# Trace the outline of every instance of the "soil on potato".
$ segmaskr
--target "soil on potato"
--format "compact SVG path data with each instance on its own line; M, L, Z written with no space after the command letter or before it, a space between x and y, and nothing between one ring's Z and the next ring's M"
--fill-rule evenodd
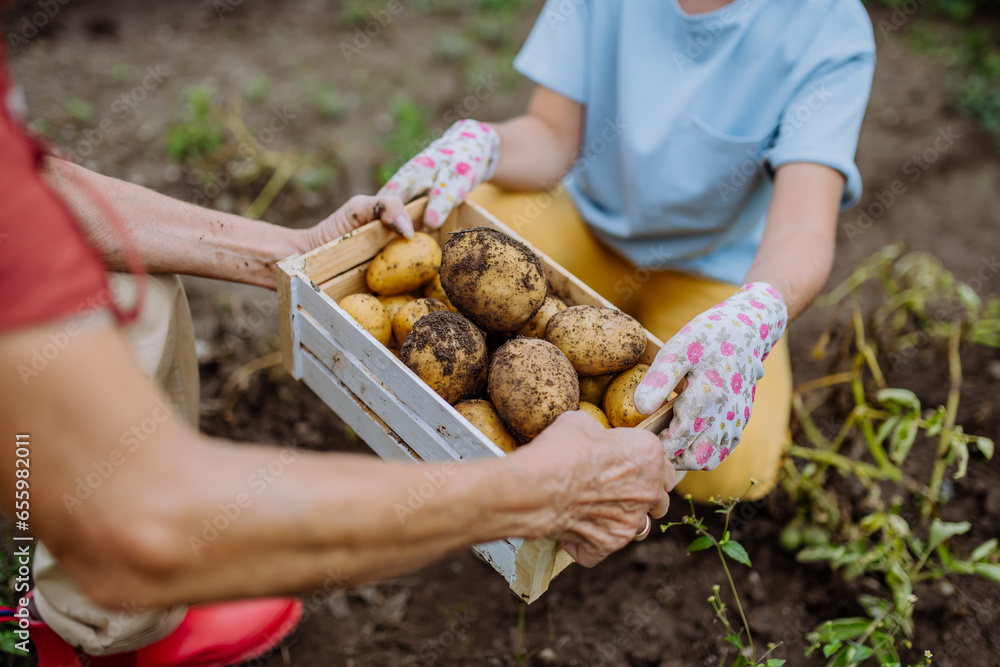
M267 146L276 150L321 148L342 157L325 187L277 197L264 219L300 228L321 219L353 193L374 191L373 166L388 156L382 142L402 122L390 110L402 95L431 111L430 129L440 131L461 115L498 120L522 109L531 87L510 73L509 63L541 4L536 0L514 18L481 17L461 3L402 2L399 14L388 14L385 2L185 0L169 3L77 0L59 5L39 34L9 56L37 128L81 157L86 166L195 202L206 194L219 209L243 211L267 180L209 190L205 174L190 174L167 159L165 128L184 117L185 90L194 84L218 91L249 91L265 76L268 88L249 108L245 122L256 132L285 107L298 115ZM720 629L706 600L712 585L726 583L717 562L709 552L685 556L689 536L676 529L625 549L592 570L571 566L525 614L522 636L517 635L519 604L493 569L465 549L405 578L348 591L321 590L306 598L307 618L283 646L255 665L510 665L519 664L684 666L720 664ZM1000 165L990 136L955 112L948 101L955 74L926 54L907 47L902 33L878 33L879 63L858 157L867 192L860 207L843 215L833 283L846 276L859 260L895 239L935 253L961 280L987 274L998 250ZM202 428L210 434L241 440L350 452L368 451L306 387L290 380L276 364L276 305L272 293L202 280L187 280L202 360ZM825 567L801 565L778 545L777 536L789 516L787 499L780 490L763 502L741 506L734 534L748 549L755 567L734 569L758 645L781 642L774 654L794 665L823 665L823 659L804 659L805 635L822 620L858 614L857 594L882 591L873 578L845 584ZM934 652L934 665L1000 665L1000 587L973 578L950 578L946 584L918 587L915 645L903 664L914 664L924 649ZM1000 473L997 466L974 456L967 477L951 486L954 499L941 511L944 520L971 519L973 530L955 541L960 552L1000 532ZM1000 437L998 354L982 350L967 355L960 421L971 432ZM914 389L927 406L944 402L947 386L943 365L930 349L922 349L891 375L890 382ZM807 354L831 314L814 308L790 327L796 381L817 377L826 371ZM23 0L3 20L8 33L43 7ZM996 271L980 282L982 295L999 290ZM913 171L914 158L933 151L934 158ZM676 499L668 519L684 515L684 503ZM331 112L328 90L339 96Z

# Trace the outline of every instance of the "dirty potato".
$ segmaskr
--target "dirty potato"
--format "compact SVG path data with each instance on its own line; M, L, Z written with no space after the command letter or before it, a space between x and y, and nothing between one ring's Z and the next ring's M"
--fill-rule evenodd
M638 321L617 309L585 305L569 307L554 314L546 327L545 339L556 346L569 358L577 372L582 376L600 375L619 372L636 364L646 349L647 340L645 331Z
M476 394L486 380L487 362L485 339L481 331L462 315L444 310L426 315L417 321L402 347L401 360L444 399L453 404Z
M584 401L581 401L579 405L579 410L591 416L601 424L605 428L612 428L611 424L602 410L596 405L592 403Z
M555 346L540 339L518 338L505 343L493 356L489 370L488 392L493 405L511 431L523 441L532 439L564 412L579 409L579 387L577 375L569 361Z
M604 397L603 408L608 419L614 427L635 427L648 417L638 412L634 404L634 397L635 391L649 367L645 364L639 364L615 376L609 385Z
M455 232L444 246L440 271L441 283L452 304L461 312L483 328L508 332L518 330L532 318L544 301L547 293L547 282L540 260L527 246L503 233L489 228L473 228Z
M412 239L396 238L385 246L374 258L367 271L367 282L370 289L380 295L394 295L421 288L434 278L441 264L442 250L433 237L423 232L417 232Z
M512 452L517 447L518 443L508 430L493 406L489 401L478 399L473 399L460 402L455 406L456 410L503 451Z
M392 320L392 328L393 336L397 344L402 347L415 324L423 317L433 312L446 311L447 307L442 303L434 299L422 298L413 300L399 308Z
M613 374L582 377L580 379L581 402L588 402L598 406L602 404L604 395L608 385L615 375Z
M426 285L423 293L425 297L435 299L445 304L450 311L457 312L457 310L451 303L441 284L440 278L440 274L436 274L433 280Z
M390 318L384 306L374 295L359 293L345 296L338 304L344 310L382 344L388 346L392 340L392 328Z
M542 305L532 318L522 328L517 331L519 335L536 338L543 338L545 333L546 327L549 321L553 315L567 307L565 303L557 297L547 296Z
M401 295L385 296L378 297L382 304L385 308L391 320L393 319L400 308L414 300L416 298L407 294L399 294Z

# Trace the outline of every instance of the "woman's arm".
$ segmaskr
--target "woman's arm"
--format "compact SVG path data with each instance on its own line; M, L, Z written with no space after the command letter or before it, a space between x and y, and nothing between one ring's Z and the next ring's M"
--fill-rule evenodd
M655 435L632 429L607 430L582 414L565 414L529 446L507 457L472 462L422 465L383 462L371 457L232 443L200 436L177 419L136 363L120 333L108 325L93 325L74 336L44 368L23 382L18 372L33 365L32 351L47 347L66 327L57 323L0 335L0 427L6 433L30 434L31 528L94 600L113 608L125 601L141 607L305 591L327 583L342 587L410 572L457 548L504 537L551 535L571 543L568 548L581 564L592 565L633 539L649 511L655 518L665 514L673 475ZM0 481L0 509L14 510L14 447L0 448L0 468L11 472Z
M125 225L147 271L155 273L176 273L200 276L275 288L274 263L290 255L307 251L374 219L381 219L388 224L396 224L400 215L409 220L401 201L395 197L354 197L328 218L310 229L296 230L191 205L139 186L95 173L65 160L47 157L42 164L42 174L61 197L112 270L128 270L121 240L105 216L105 209L96 204L95 197L100 197L115 210Z
M537 86L525 114L494 126L500 137L500 161L491 182L504 188L514 190L541 190L556 184L572 167L580 152L584 118L584 106L545 87Z
M811 163L789 163L778 168L763 238L753 263L744 282L765 282L779 291L787 307L789 319L794 319L808 307L826 283L831 271L836 242L836 226L845 180L840 172L827 166Z

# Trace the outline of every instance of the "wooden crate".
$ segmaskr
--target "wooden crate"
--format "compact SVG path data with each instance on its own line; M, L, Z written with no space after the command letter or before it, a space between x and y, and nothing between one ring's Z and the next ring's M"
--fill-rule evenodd
M303 255L292 256L278 263L277 269L282 360L290 375L303 381L383 459L438 462L506 455L338 306L337 301L352 293L367 292L366 273L371 260L395 235L377 221ZM548 588L549 582L573 561L553 540L512 538L475 546L475 550L506 579L515 595L530 604ZM572 305L612 305L535 248L548 277L551 292ZM474 227L492 227L521 240L519 236L477 204L467 202L456 209L434 235L443 246L449 231ZM669 403L638 426L657 433L665 427L671 415ZM650 363L662 343L650 334L642 363ZM414 220L421 220L426 202L424 198L407 206Z

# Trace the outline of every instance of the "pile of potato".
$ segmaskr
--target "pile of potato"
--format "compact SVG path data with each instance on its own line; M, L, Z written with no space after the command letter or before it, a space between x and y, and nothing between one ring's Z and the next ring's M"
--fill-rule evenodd
M592 306L571 306L549 293L547 280L539 258L524 244L499 231L486 227L453 232L443 248L427 233L416 233L412 239L395 238L374 258L367 272L367 283L373 294L361 293L344 297L339 305L500 448L507 452L532 439L565 411L582 410L606 427L634 427L645 418L636 411L631 396L648 367L638 363L646 348L646 333L636 320L615 309Z

